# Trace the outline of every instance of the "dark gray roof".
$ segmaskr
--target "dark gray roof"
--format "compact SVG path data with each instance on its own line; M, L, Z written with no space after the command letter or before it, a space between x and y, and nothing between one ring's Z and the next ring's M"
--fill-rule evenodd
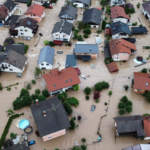
M4 49L4 48L1 44L0 46L0 51L1 53Z
M16 23L18 19L20 16L18 15L11 15L13 16L9 17L7 21L5 21L5 25L10 25L10 26Z
M16 7L17 3L15 3L11 0L7 0L3 5L10 11L15 7Z
M3 62L6 57L6 53L4 52L0 52L0 64Z
M14 24L10 26L10 29L14 29L21 26L27 27L33 30L35 28L36 28L38 22L35 20L31 18L27 17L28 18L24 18L19 20Z
M150 15L150 1L148 1L142 4L144 10L148 12Z
M57 22L54 26L53 31L52 29L52 33L61 32L66 33L64 34L70 35L70 34L72 30L73 24L70 23L66 21L59 21L61 22Z
M138 138L139 137L144 137L145 135L145 133L143 125L143 120L142 116L138 115L134 116L120 117L118 117L114 118L114 119L117 123L117 130L118 134L125 133L136 132Z
M107 44L105 44L104 51L105 58L112 58L110 50L109 43Z
M24 55L24 52L25 46L20 44L7 44L5 50L5 52L10 52L8 51L12 50L22 55Z
M101 19L102 11L98 9L94 8L90 8L92 9L85 10L83 16L83 21L85 24L92 23L99 25L101 21Z
M31 105L31 110L36 124L40 135L40 137L42 137L49 134L65 129L69 128L70 126L70 125L67 114L61 102L57 97L53 97L53 98L43 101L39 102L39 103L38 107L35 103L32 107ZM44 118L43 114L43 111L46 111L46 115Z
M94 53L98 54L98 45L96 44L75 44L74 54L75 53L89 53L93 54Z
M129 42L134 43L136 42L136 38L122 38L125 40Z
M59 14L59 17L61 17L61 16L66 14L70 16L71 16L74 20L77 14L77 8L76 8L71 5L67 5L63 7L62 8Z
M27 57L20 54L12 50L10 50L7 54L7 55L4 60L3 62L5 62L14 66L22 70L24 67L27 60Z
M113 23L110 25L113 36L115 34L121 33L125 33L131 35L131 34L128 24L126 24L122 22L118 21L118 22Z
M124 150L142 150L141 146L139 145L134 145L136 146L132 146L127 148L121 149ZM147 148L147 150L148 150L148 149Z
M9 44L14 44L14 39L12 38L6 38L4 42L3 41L3 45L4 43Z
M77 60L75 55L66 55L66 59L65 68L71 67L75 67L77 64Z
M74 2L80 2L89 6L90 6L91 0L71 0L72 4Z
M26 146L25 142L24 144L16 144L10 147L8 147L2 150L30 150L29 146Z
M30 0L15 0L15 2L26 3Z
M145 28L147 27L131 27L131 30L132 34L143 34L148 32L149 31Z
M54 56L55 50L54 48L53 50L53 48L49 46L45 46L45 47L41 49L38 61L38 64L41 64L42 62L46 62L52 65L53 65Z

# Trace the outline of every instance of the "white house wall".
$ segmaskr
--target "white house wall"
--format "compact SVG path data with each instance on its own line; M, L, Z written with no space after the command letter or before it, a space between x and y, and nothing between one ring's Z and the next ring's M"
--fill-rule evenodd
M75 7L83 8L86 6L82 3L73 2L75 3L72 4L77 6Z
M125 3L125 1L123 0L111 0L110 4L111 6L118 5L119 6L120 5L124 5ZM112 3L115 2L118 4L116 4ZM121 3L117 3L119 2L121 2Z
M149 20L150 20L150 14L148 12L143 9L144 16L145 15L147 15Z
M128 23L128 19L124 18L116 18L112 20L114 21L112 22L118 22L119 21L124 23Z
M40 69L44 68L48 70L51 70L52 69L52 65L46 62L42 62L42 63L38 65ZM48 64L48 65L47 66L47 64Z
M68 39L69 42L70 40L70 36L71 38L72 30L70 34L71 35L64 34L66 33L61 33L59 32L53 33L53 40L64 41L64 39Z
M99 28L99 25L90 25L92 29L93 28Z
M128 33L126 36L120 36L120 33L112 35L112 38L115 39L128 38L129 38L129 37Z

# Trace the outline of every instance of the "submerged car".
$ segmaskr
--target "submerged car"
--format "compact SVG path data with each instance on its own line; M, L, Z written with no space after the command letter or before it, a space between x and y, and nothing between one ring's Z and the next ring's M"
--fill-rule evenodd
M57 54L63 54L63 51L57 51Z

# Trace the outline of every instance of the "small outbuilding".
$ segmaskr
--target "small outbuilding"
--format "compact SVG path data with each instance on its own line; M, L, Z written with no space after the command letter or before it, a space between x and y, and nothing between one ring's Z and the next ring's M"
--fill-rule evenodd
M145 27L131 27L131 33L134 34L147 34L148 32L147 28Z
M105 58L112 58L110 50L109 43L107 43L106 45L105 43L104 52Z
M107 64L108 69L111 73L119 71L119 70L115 62L110 62L112 63Z
M135 43L136 41L136 39L134 38L123 38L124 40L130 42L131 43Z
M66 59L65 68L71 67L75 68L77 65L77 60L75 55L66 55Z

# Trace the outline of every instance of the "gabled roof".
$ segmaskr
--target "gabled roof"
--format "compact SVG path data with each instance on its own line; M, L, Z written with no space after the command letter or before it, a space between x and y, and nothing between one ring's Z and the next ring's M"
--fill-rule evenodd
M0 52L0 64L3 62L6 57L6 53L4 52Z
M79 2L87 5L90 6L91 0L71 0L71 2Z
M8 9L4 6L2 5L0 8L0 20L4 20L8 15Z
M146 73L134 72L134 89L146 90L150 91L150 74Z
M131 51L131 49L136 51L137 50L135 45L134 44L122 39L116 39L111 41L110 40L109 44L111 55L113 55L119 53L125 53L132 54Z
M45 46L45 47L41 49L38 61L38 65L42 63L42 62L46 62L52 65L53 65L54 56L55 50L54 48L53 50L53 48L49 46Z
M99 25L101 21L101 19L102 11L98 9L94 8L90 8L92 9L88 9L84 11L83 16L83 21L85 24L90 23L98 24Z
M14 42L15 42L13 38L6 38L4 42L2 43L5 44L14 44Z
M145 134L145 137L150 137L150 116L143 116L143 121Z
M148 31L146 27L131 27L131 30L132 34L141 34L149 32Z
M21 26L27 27L33 30L37 25L38 22L35 20L31 18L28 17L23 19L17 20L19 21L14 24L10 26L10 29L14 29Z
M67 114L61 102L57 97L53 97L53 98L43 101L39 102L39 105L34 104L34 105L31 106L31 110L36 124L38 129L38 131L40 135L40 137L42 137L58 131L69 128L70 126L70 124L68 119ZM46 116L43 116L43 111L46 111Z
M150 15L150 1L148 1L142 4L144 11L147 11Z
M64 34L70 35L71 32L73 27L73 24L66 21L59 21L61 22L57 22L54 26L53 31L52 29L52 33L61 32L66 33Z
M115 62L110 62L112 63L107 64L107 66L110 72L117 72L119 70Z
M75 67L77 64L77 60L75 55L66 55L66 59L65 68L71 67Z
M5 62L18 68L22 70L24 67L27 60L27 57L20 54L12 50L10 50L7 54L7 55L4 60L3 62Z
M80 84L80 80L78 76L76 70L75 72L74 68L70 67L71 68L62 69L60 72L58 69L54 69L49 72L51 73L44 74L42 75L47 85L49 92L55 91L66 87L72 86L78 84Z
M66 14L70 16L71 16L74 20L77 14L77 8L76 8L71 5L67 5L63 7L62 8L59 14L59 17L61 17L61 16Z
M11 11L15 8L13 7L17 7L15 6L19 4L15 3L13 3L15 2L11 0L7 0L3 5L10 11Z
M106 44L105 43L104 52L105 58L111 58L112 57L111 54L109 44L110 43Z
M138 145L132 146L127 148L121 149L124 150L150 150L150 144L140 144Z
M32 13L38 16L41 16L43 13L45 9L46 8L38 4L33 4L35 5L31 5L24 14L27 15Z
M139 137L143 137L145 136L145 132L143 126L143 120L142 116L138 115L134 116L130 116L122 117L118 117L114 118L115 121L117 125L117 133L119 134L128 133L132 132L133 133L134 131L138 138Z
M75 44L74 54L75 53L85 53L96 54L94 53L98 54L99 51L98 46L97 44Z
M16 144L11 146L4 149L2 150L30 150L29 145L28 147L26 143L22 143L24 144Z
M110 25L113 36L115 34L121 33L125 33L131 35L131 34L128 24L126 24L122 22L118 21L118 22L113 23Z
M126 14L123 7L117 6L113 6L115 7L111 7L111 17L112 19L116 18L121 17L128 19L130 19L129 15Z
M13 16L9 17L7 21L5 21L5 25L12 25L16 23L20 16L18 15L11 15Z

